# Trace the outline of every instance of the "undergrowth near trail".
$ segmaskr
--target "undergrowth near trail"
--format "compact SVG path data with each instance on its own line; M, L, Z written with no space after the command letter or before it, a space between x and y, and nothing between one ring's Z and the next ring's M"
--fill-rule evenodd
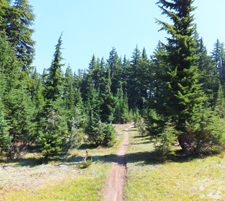
M65 157L49 161L45 164L41 163L40 156L30 154L21 160L19 161L1 162L0 177L0 200L24 200L22 201L30 200L34 201L45 200L97 200L103 200L103 196L98 192L103 188L113 162L115 158L115 154L124 138L124 131L130 125L115 125L117 132L117 142L114 147L107 148L90 146L89 144L84 144L78 149L71 150L69 154ZM80 168L87 150L88 154L93 160L92 164L86 168Z
M135 128L131 128L129 133L130 137L130 145L126 157L128 170L127 181L125 188L125 193L126 199L130 201L153 200L155 201L160 200L170 201L199 200L225 200L225 153L209 156L202 157L178 156L172 156L168 158L168 160L159 158L157 154L154 150L154 146L150 143L148 136L141 136Z

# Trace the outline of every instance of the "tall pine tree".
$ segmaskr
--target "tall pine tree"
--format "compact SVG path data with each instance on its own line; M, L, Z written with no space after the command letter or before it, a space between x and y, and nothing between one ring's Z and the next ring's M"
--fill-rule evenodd
M66 143L69 136L68 132L68 128L65 114L62 101L63 95L63 85L64 79L63 74L61 68L64 64L61 63L62 59L61 53L62 39L62 34L58 40L52 63L49 69L48 68L49 73L48 73L45 85L45 94L44 92L45 104L43 114L43 118L39 121L42 128L39 132L39 136L36 142L39 144L41 152L46 158L52 155L57 155L63 153L67 149Z
M171 36L167 38L168 42L165 46L167 53L163 58L166 65L164 65L164 73L160 76L162 81L166 84L166 86L161 94L163 101L160 105L155 105L154 107L158 114L164 116L166 121L168 121L170 117L176 124L176 128L178 131L178 138L180 145L183 149L187 149L191 142L189 133L186 127L186 122L190 123L194 122L193 117L204 98L203 93L200 89L201 85L197 83L199 75L195 64L198 57L195 55L196 49L195 50L196 42L194 35L196 28L193 23L194 19L194 15L191 13L196 9L193 5L194 0L174 0L170 1L162 0L158 1L159 6L162 10L162 14L166 15L172 20L173 24L171 24L158 20L156 21L163 27L159 30L164 30Z
M34 46L35 42L34 42L31 37L34 30L30 27L33 25L34 21L34 16L33 12L32 7L28 2L28 0L16 0L11 4L9 4L9 1L2 0L1 2L0 0L0 31L5 31L8 37L8 39L12 45L15 49L21 70L25 71L25 72L29 73L34 56Z

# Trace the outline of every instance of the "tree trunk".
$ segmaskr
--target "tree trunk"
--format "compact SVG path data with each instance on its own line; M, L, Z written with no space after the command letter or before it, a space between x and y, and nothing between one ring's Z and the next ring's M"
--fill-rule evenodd
M178 141L181 148L185 151L186 151L187 147L186 136L181 134L178 136Z

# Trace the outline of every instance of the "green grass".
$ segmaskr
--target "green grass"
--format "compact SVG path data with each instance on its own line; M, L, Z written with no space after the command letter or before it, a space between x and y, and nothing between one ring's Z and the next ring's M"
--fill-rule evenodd
M177 156L171 157L166 160L160 159L154 149L153 145L151 144L148 136L141 136L135 128L131 128L129 133L130 137L130 143L126 157L128 170L127 179L127 183L125 187L125 196L128 201L151 200L169 201L190 200L225 200L225 153L209 156L203 158L193 157L185 157ZM19 200L24 201L29 200L33 201L46 200L104 200L100 192L103 187L108 176L117 151L121 142L123 141L124 131L129 125L116 125L116 129L118 134L118 140L115 146L109 148L97 147L93 147L87 144L82 145L78 150L72 150L65 159L55 158L48 162L51 173L50 176L56 171L60 170L58 165L68 165L69 168L74 168L74 172L61 177L46 178L41 184L35 187L29 186L20 190L13 190L7 191L0 193L0 200ZM41 161L36 154L34 158L33 154L25 156L23 160L10 162L10 165L15 166L20 172L20 168L29 168L28 174L31 169L38 169ZM93 161L89 167L83 169L79 168L82 163L82 159L85 155L87 150ZM7 165L7 164L1 161L1 165Z
M128 170L127 181L125 188L125 195L128 201L136 200L158 200L162 201L175 200L177 201L182 200L225 200L225 154L210 156L204 158L188 157L174 157L169 160L162 162L154 151L153 145L149 142L149 138L145 136L143 138L138 134L137 129L132 128L130 131L130 145L126 157Z
M110 164L99 165L101 164L92 164L92 168L80 172L81 175L79 176L68 175L68 177L54 182L50 181L46 181L43 185L35 189L30 190L26 189L16 193L14 192L5 197L5 200L30 200L34 201L47 200L51 201L60 200L102 200L102 196L99 192L103 187L103 185L108 174L110 168Z
M24 200L22 201L30 200L34 201L47 200L68 200L103 200L103 195L101 195L100 191L104 186L106 180L108 176L117 151L120 145L124 138L124 130L130 125L116 125L116 127L118 138L117 142L114 147L107 148L99 147L95 148L87 144L82 146L77 150L71 150L67 157L60 163L70 165L76 169L78 173L76 174L69 174L64 178L47 178L45 182L36 188L26 188L22 190L18 191L13 191L9 192L4 195L3 200ZM82 160L86 153L87 150L89 155L93 160L91 165L85 169L81 168ZM59 163L58 159L47 163L53 166ZM76 163L77 165L73 165L73 161L77 161L78 160L81 162ZM29 165L29 159L26 160L26 165ZM35 166L31 168L38 168L38 166Z

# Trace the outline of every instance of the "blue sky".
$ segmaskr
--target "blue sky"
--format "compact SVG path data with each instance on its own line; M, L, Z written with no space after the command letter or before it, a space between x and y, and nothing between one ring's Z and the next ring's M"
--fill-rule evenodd
M160 26L155 23L155 18L162 20L168 20L166 17L161 15L161 11L156 4L157 1L151 0L67 0L28 0L33 7L34 13L36 17L34 26L35 32L32 37L36 44L35 46L36 54L33 64L37 69L39 73L42 73L44 68L49 68L50 66L58 39L63 30L63 36L62 55L64 59L65 66L63 70L69 65L75 72L78 69L87 69L93 54L97 57L107 59L112 48L115 47L119 56L123 57L125 55L130 58L136 45L141 50L145 47L149 56L152 54L159 40L165 42L166 32L158 32ZM196 20L198 32L203 39L209 53L213 50L213 46L218 38L221 42L225 42L225 28L224 24L225 16L225 0L196 0L194 5L198 7L194 12Z

